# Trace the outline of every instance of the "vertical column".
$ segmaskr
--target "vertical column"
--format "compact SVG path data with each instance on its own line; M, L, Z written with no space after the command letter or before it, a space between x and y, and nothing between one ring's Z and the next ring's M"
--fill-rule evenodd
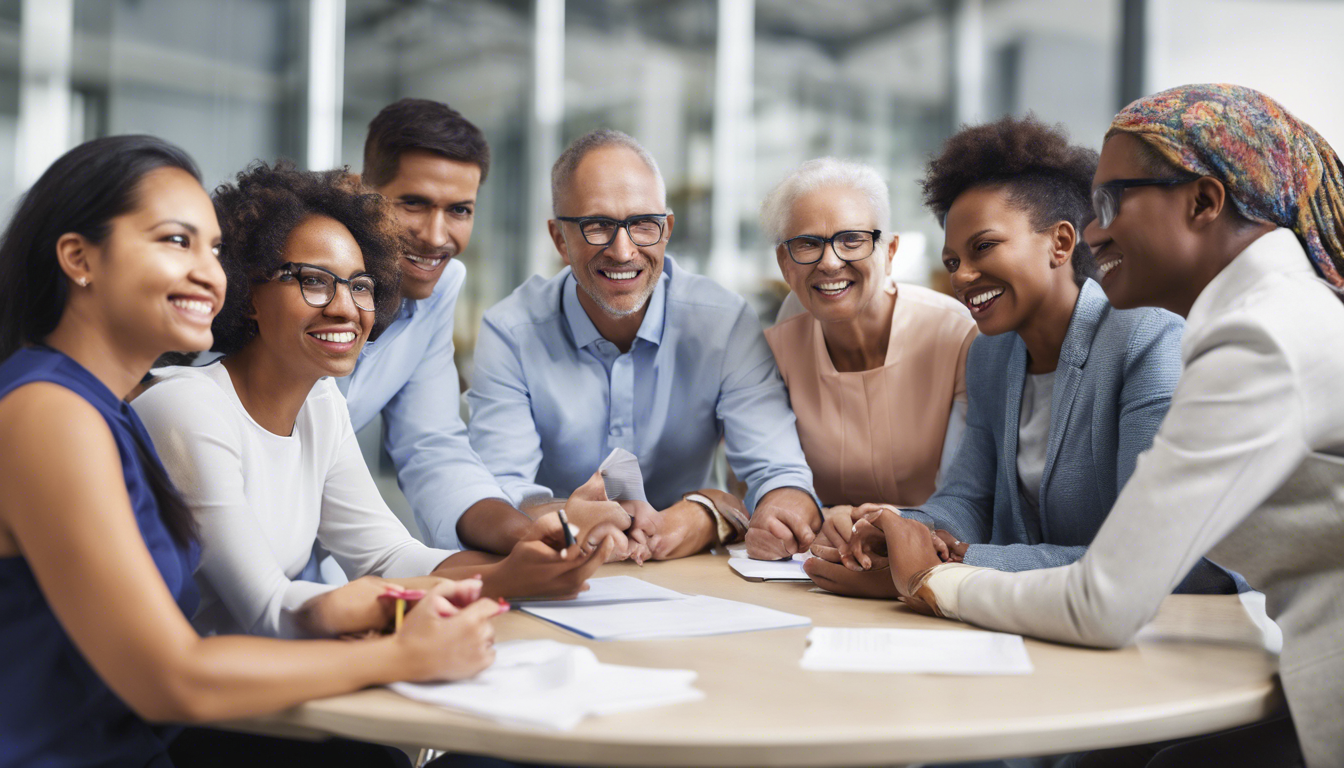
M558 259L544 223L551 217L550 170L561 150L561 125L564 112L565 84L564 80L565 0L535 0L533 84L531 102L532 110L527 139L529 156L527 186L529 193L528 217L525 223L527 234L527 275L538 274L548 276L554 272Z
M953 11L951 28L953 61L954 129L964 124L982 122L985 116L985 47L983 27L983 0L957 0Z
M711 249L708 274L726 287L736 291L747 285L756 272L758 264L741 256L741 219L744 198L753 192L755 151L753 122L754 76L754 0L719 0L716 57L713 153Z
M311 170L326 170L334 167L340 163L343 96L344 55L346 0L309 0L309 13L306 166Z
M20 12L20 68L19 115L15 157L15 186L20 190L28 188L52 162L71 147L71 94L70 77L73 31L73 0L23 0Z

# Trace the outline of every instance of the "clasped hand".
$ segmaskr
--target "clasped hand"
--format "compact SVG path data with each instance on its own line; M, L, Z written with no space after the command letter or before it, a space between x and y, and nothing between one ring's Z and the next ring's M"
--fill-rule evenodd
M853 596L895 599L907 596L910 579L928 568L944 562L961 562L968 546L946 530L931 531L921 523L903 517L889 505L864 504L858 507L840 506L827 508L825 523L812 548L815 558L805 562L805 570L816 583L830 591Z
M605 540L612 542L608 562L631 559L641 564L646 561L674 559L699 552L713 541L714 521L699 504L682 500L661 511L644 501L630 500L615 502L607 500L601 475L599 471L571 495L564 508L571 521L588 531L579 545L589 552Z

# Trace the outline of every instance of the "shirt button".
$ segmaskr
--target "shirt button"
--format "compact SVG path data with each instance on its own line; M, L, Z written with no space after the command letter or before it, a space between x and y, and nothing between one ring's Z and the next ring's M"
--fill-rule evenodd
M624 431L623 427L617 425L610 428L610 435L615 436L619 436L623 435Z

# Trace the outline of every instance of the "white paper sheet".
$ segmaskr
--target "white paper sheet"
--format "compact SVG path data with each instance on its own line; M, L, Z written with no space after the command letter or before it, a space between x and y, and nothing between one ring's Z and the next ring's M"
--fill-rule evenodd
M544 603L554 606L578 606L683 599L686 595L631 576L614 576L616 577L593 578L588 581L589 589L580 593L577 597L568 599L542 598L510 598L510 602L520 605L534 603Z
M647 502L642 479L642 473L636 456L621 448L615 448L603 461L598 468L602 475L608 499L618 501L635 500Z
M388 687L409 698L465 712L501 722L569 731L586 717L700 700L705 694L692 686L697 673L690 670L641 668L602 664L588 648L546 640L500 642L494 665L471 680L437 684L395 683Z
M913 629L816 627L808 633L809 644L799 665L804 669L814 671L886 672L965 675L1019 675L1032 673L1033 667L1020 635L968 630L919 630Z
M597 640L641 639L704 636L773 629L807 626L812 622L809 618L749 604L706 596L693 596L677 600L583 606L569 606L541 603L522 605L521 610L589 638Z
M767 581L811 581L803 569L803 563L810 558L811 554L799 554L788 560L776 561L755 560L743 557L730 557L728 566L745 578Z

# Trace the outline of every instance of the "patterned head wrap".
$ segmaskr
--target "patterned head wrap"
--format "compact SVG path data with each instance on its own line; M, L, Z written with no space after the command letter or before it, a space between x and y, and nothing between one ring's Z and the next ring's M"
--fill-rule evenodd
M1247 219L1293 229L1320 275L1338 289L1344 289L1344 167L1335 152L1315 130L1286 111L1279 103L1253 89L1227 84L1186 85L1134 101L1113 119L1110 132L1133 134L1177 166L1196 175L1213 177L1224 183L1237 210Z

